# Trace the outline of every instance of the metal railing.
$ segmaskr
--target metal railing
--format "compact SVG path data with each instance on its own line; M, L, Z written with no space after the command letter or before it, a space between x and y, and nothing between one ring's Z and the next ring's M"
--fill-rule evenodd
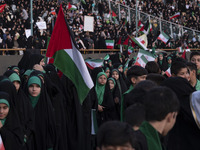
M160 31L163 31L168 35L175 40L178 38L179 38L185 34L183 33L187 33L189 36L189 40L192 40L195 36L196 38L196 39L200 41L200 31L189 28L172 22L164 20L160 18L143 12L138 10L137 16L138 20L142 20L140 21L144 24L148 22L148 21L152 23L154 36L155 35ZM113 1L107 0L101 0L107 2L109 5L109 9L114 11L117 15L117 17L116 17L118 21L122 19L123 18L128 18L129 23L135 23L136 21L136 10L133 8L128 7L130 6L123 5L119 3ZM124 12L122 15L121 10L124 10Z
M97 52L97 53L101 53L103 52L107 53L114 52L120 52L120 49L80 49L80 51L82 54L86 54L90 53L89 54ZM19 53L16 53L20 55L19 52L20 51L24 51L27 49L23 48L19 48L17 49L0 49L0 53L2 52L1 56L2 55L6 55L6 51L15 51ZM158 49L156 50L163 51L168 51L166 52L174 51L178 51L178 47L177 49ZM46 49L42 49L40 50L41 54L45 54L46 53ZM193 51L200 51L200 49L196 49L195 50L194 48L189 50ZM138 51L140 49L134 49L134 51Z

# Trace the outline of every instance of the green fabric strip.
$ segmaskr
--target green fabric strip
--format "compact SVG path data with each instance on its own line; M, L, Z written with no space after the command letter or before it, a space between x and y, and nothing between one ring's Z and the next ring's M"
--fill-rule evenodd
M144 121L140 127L140 131L144 134L147 140L148 148L148 150L162 150L162 148L158 132L146 121Z
M5 99L0 99L0 105L2 103L8 105L6 106L10 107L9 102Z
M11 82L17 81L21 82L21 81L18 74L17 73L13 73L8 77Z
M63 50L59 50L55 53L54 58L54 64L59 70L63 72L63 74L67 76L74 84L76 88L81 105L82 104L87 95L87 94L90 90L88 86L86 84L79 70L74 62L70 56ZM67 64L67 68L65 65L63 64Z
M123 118L124 111L124 96L129 93L134 89L133 85L131 85L128 90L124 93L121 99L121 103L120 114L120 119L123 123L124 117Z

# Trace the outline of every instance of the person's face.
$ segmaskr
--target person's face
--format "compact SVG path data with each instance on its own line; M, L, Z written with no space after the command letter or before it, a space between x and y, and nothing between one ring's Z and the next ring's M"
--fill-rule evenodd
M7 117L9 110L9 108L6 104L2 103L0 105L0 118L1 120Z
M172 62L172 60L170 58L168 61L168 64L171 64Z
M98 83L102 85L105 85L107 81L107 79L105 75L101 75L98 79Z
M116 81L117 80L119 79L119 75L117 71L113 71L112 75L113 79L114 77Z
M163 55L159 54L159 60L163 60Z
M100 150L134 150L136 149L132 147L130 143L126 143L126 144L119 146L102 146Z
M20 83L17 81L13 81L13 83L16 89L16 91L18 91L20 87Z
M19 76L19 70L17 69L12 70L15 71Z
M178 72L177 76L180 77L187 79L189 82L189 73L187 68L183 68Z
M122 72L123 72L123 67L118 68L119 71Z
M110 75L110 70L108 70L110 69L106 70L106 72L105 72L108 78Z
M162 135L165 136L168 134L168 133L173 127L176 121L176 118L178 114L177 112L172 112L168 114L166 118L167 118L166 123L166 125L163 131Z
M111 91L114 87L114 82L111 80L107 81L109 82L110 89Z
M45 66L45 63L43 58L40 62L41 67L42 66Z
M134 85L135 85L142 81L146 80L147 75L144 75L140 76L136 77L138 78L133 78L132 81Z
M28 91L29 89L29 94L34 97L36 97L40 94L41 90L40 86L38 84L34 84L34 83L30 85Z
M191 62L196 64L197 65L197 69L200 70L200 56L199 55L195 55L191 58Z

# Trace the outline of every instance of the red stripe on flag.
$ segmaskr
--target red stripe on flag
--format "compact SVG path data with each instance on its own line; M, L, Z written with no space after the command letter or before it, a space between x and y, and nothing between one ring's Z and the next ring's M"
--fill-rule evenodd
M64 49L72 49L72 45L69 31L67 26L66 23L63 11L62 6L60 7L61 11L59 11L57 19L59 21L56 21L50 41L48 47L46 55L48 57L53 57L53 56L56 52L56 51ZM64 33L62 34L57 34L59 33ZM63 42L64 41L66 42ZM58 44L55 44L56 43Z

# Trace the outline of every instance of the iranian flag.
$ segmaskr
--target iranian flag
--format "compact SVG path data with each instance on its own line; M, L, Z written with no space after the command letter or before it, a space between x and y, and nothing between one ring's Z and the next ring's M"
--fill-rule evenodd
M0 150L5 150L4 144L3 143L1 135L0 137Z
M2 13L3 12L6 5L7 4L2 4L4 5L0 5L0 13Z
M77 7L75 5L71 5L69 1L68 5L68 9L71 10L77 10Z
M171 77L171 67L169 67L165 72L165 74L169 77Z
M184 52L184 51L182 47L178 47L178 52Z
M145 67L147 63L147 62L151 61L155 61L155 58L153 54L145 50L140 49L138 53L136 61L134 65L137 65L142 67L145 68Z
M132 52L133 53L134 48L130 46L128 48L128 54L129 56Z
M163 32L161 32L157 39L162 41L166 44L170 38L168 35Z
M88 94L90 90L94 85L83 58L80 52L77 47L76 43L74 39L72 31L70 29L68 24L65 19L62 7L62 5L60 5L60 7L58 15L49 44L46 55L46 57L50 58L52 57L54 58L54 62L53 64L66 76L73 82L76 88L78 96L78 97L79 98L81 105L84 100Z
M172 19L180 16L180 12L177 13L170 17L170 19Z
M138 23L139 31L140 33L140 31L144 31L144 26L140 20Z
M103 61L105 60L97 59L88 59L86 60L85 61L86 65L91 69L93 69L97 67L102 67L103 65Z
M139 46L141 48L145 50L149 50L147 48L147 43L148 43L146 34L143 34L142 36L135 38L133 38L129 36L131 38L132 42L133 42Z
M104 41L106 42L107 49L113 49L114 47L114 40L108 40Z

